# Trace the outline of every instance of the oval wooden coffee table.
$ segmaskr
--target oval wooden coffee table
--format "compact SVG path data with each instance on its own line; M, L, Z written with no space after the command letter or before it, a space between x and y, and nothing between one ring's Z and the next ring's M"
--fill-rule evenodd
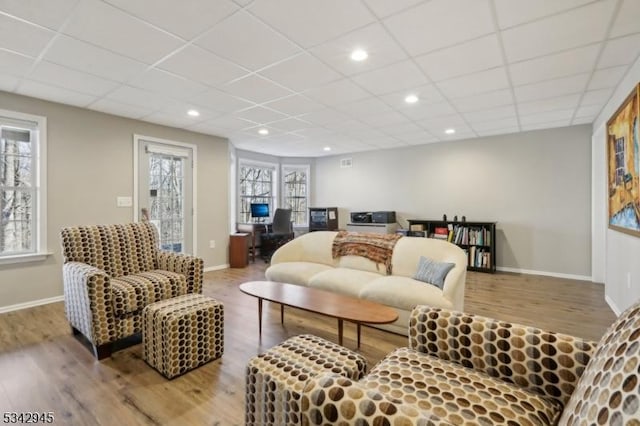
M355 322L357 326L357 344L360 348L361 323L376 324L384 324L391 323L397 320L398 314L394 309L378 303L309 287L270 281L251 281L240 285L240 290L244 293L258 298L259 333L261 337L262 321L262 304L263 300L279 303L281 307L281 323L284 323L284 305L332 317L338 319L338 336L339 344L342 345L343 339L343 321Z

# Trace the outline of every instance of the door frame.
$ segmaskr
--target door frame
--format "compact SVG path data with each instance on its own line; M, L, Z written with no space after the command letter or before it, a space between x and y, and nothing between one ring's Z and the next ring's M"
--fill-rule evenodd
M133 166L134 171L133 182L133 221L136 222L140 220L139 207L139 151L140 145L143 141L168 145L192 150L193 157L192 178L192 207L193 211L192 216L192 255L197 257L197 234L197 178L197 146L193 144L176 141L137 134L133 134Z

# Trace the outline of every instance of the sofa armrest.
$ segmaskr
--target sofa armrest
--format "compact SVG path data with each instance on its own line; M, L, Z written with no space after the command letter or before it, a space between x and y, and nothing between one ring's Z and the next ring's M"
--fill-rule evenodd
M63 280L66 315L71 325L87 337L96 346L111 342L118 338L116 327L110 278L103 270L84 263L76 262L63 263Z
M158 269L166 270L172 272L179 273L185 275L187 283L187 293L202 293L203 275L203 260L200 258L183 254L164 251L158 251L157 259Z
M345 377L335 374L323 374L308 380L303 388L300 406L300 412L301 424L313 425L358 424L394 424L429 426L451 425L431 413L425 412L410 404L403 403L390 398L374 389L368 389L359 383Z
M413 349L446 360L455 362L469 368L482 371L494 377L529 389L539 394L555 398L566 404L586 366L594 352L597 342L586 340L568 335L545 331L540 329L445 309L425 306L418 306L412 310L409 322L409 346Z

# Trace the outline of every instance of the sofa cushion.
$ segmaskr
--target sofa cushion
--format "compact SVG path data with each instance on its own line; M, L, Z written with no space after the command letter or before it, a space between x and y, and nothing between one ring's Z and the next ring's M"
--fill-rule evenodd
M421 255L414 279L433 285L441 289L444 287L444 281L447 274L456 264L449 262L439 262Z
M140 310L150 303L186 294L187 292L187 286L186 277L182 274L161 270L154 270L137 274L133 274L111 279L111 286L112 290L115 315L119 316Z
M426 285L422 282L410 278L399 276L384 276L368 283L362 290L359 295L362 298L389 306L409 311L415 306L421 304L449 308L453 308L452 302L444 297L442 290L434 286Z
M312 277L309 282L309 286L315 288L358 297L361 290L367 286L371 282L381 277L380 274L371 272L345 268L332 268L328 270L317 274Z
M300 285L307 286L312 277L320 273L333 269L331 266L325 264L309 262L298 261L296 262L289 262L273 264L266 270L265 275L267 280Z
M385 265L381 263L380 264L376 263L371 260L361 256L351 255L347 255L345 256L340 256L338 260L338 267L343 268L372 272L382 275L386 275Z
M412 405L422 411L434 414L444 421L453 424L510 425L556 424L563 408L561 403L555 399L543 397L513 384L491 377L485 373L466 368L458 364L418 352L408 348L399 348L383 359L360 383L369 389L373 389L394 400Z

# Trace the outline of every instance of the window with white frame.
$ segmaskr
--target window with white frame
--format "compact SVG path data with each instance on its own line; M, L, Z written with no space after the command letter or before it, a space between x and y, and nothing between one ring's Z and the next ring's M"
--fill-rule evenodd
M251 203L268 203L270 214L273 215L276 184L276 169L275 165L260 163L241 162L239 166L238 180L239 179L239 205L238 214L240 223L254 223L264 221L264 218L255 218L251 217Z
M283 202L284 208L290 208L292 211L292 220L295 226L308 226L309 186L309 179L310 169L309 165L283 165L282 171L283 179Z
M46 249L46 197L44 180L46 163L46 118L9 111L0 110L0 262L4 263L13 259L27 258L31 255L42 255Z

